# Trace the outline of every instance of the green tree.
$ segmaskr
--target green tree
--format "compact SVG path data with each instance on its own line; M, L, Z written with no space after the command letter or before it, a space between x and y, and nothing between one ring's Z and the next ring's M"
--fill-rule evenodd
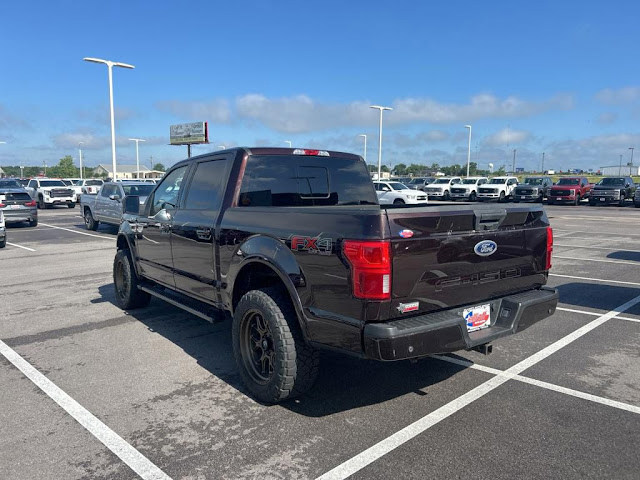
M153 165L153 170L160 171L164 172L165 170L165 166L161 163L157 163Z
M74 166L72 156L68 155L60 159L58 166L52 168L51 170L55 170L55 176L63 178L66 178L79 176L79 169Z
M402 163L400 163L396 165L394 170L395 174L399 176L403 176L407 174L407 168L406 164Z

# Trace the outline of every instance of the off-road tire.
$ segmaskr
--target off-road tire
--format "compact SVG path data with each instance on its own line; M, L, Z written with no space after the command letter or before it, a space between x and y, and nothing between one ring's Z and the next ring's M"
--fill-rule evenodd
M45 208L45 204L42 196L39 196L37 202L37 208L39 209L43 209Z
M89 230L96 231L99 225L99 221L95 220L92 215L90 210L86 209L84 213L84 221L87 228Z
M6 244L6 238L5 238L1 240L0 241L0 248L5 248Z
M113 276L116 302L119 307L126 310L144 307L148 305L151 298L149 294L138 289L139 281L134 268L129 250L123 249L118 251L114 259L113 270Z
M447 201L451 200L450 192L447 190L446 189L443 195L443 200Z
M580 194L577 194L574 201L574 206L578 206L580 203L581 199Z
M506 200L506 196L504 191L501 191L499 195L499 196L498 202L505 202Z
M589 205L592 206L596 206L596 202L595 200L590 198L589 201Z
M76 207L76 203L69 203L67 204L68 208L71 208L69 209L74 208Z
M232 340L234 356L241 378L248 389L255 398L266 403L275 403L298 396L306 392L314 385L319 369L319 352L304 341L295 310L281 289L275 288L249 291L240 299L234 313L232 329Z
M471 201L473 202L477 200L477 197L476 192L471 192L471 194L469 196L469 201Z
M626 202L626 197L625 193L621 193L620 197L619 204L620 207L624 207Z

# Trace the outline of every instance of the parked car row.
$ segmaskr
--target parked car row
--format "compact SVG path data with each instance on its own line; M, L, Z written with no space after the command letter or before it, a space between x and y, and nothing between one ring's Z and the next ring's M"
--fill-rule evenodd
M546 199L548 204L567 204L578 205L583 201L588 201L589 205L608 204L617 204L623 207L628 201L632 201L636 207L640 207L640 192L630 176L616 177L605 177L596 184L591 184L587 178L582 176L560 178L555 185L550 177L546 176L525 177L521 184L515 176L489 177L438 177L424 177L414 178L407 184L396 181L388 181L374 182L381 204L408 204L426 202L430 200L449 200L515 202L536 202L541 203ZM422 197L414 191L423 191L427 196Z

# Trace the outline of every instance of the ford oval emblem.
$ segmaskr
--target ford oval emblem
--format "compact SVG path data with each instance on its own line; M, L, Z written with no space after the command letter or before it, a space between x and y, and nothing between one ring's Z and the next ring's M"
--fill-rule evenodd
M413 230L405 229L401 231L400 230L399 235L403 238L411 238L414 234Z
M479 256L485 257L491 255L497 251L497 246L496 242L489 240L484 240L477 243L474 248L474 252Z

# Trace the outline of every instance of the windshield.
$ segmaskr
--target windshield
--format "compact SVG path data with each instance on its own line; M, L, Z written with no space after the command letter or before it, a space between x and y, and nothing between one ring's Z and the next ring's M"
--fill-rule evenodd
M424 179L420 178L414 178L408 183L411 184L420 184L424 183Z
M529 185L535 186L539 186L543 184L543 179L541 178L525 178L524 183L524 184Z
M61 186L62 187L66 186L65 183L60 180L42 180L39 182L41 187L57 187Z
M626 179L622 178L602 178L598 184L598 185L613 186L619 186L624 185Z
M563 178L558 180L557 185L578 185L579 183L579 179L573 178Z
M125 195L129 195L148 196L154 188L154 185L150 184L148 185L122 185Z
M450 179L446 179L442 178L441 179L437 179L434 183L437 184L449 184L451 180Z
M407 189L406 185L403 184L398 182L392 182L387 184L394 190L402 190Z
M63 183L67 186L72 186L73 184L73 182L69 180L62 180Z
M478 180L479 179L463 179L462 182L462 184L475 185Z
M22 188L22 186L18 181L14 180L0 180L0 187L7 188Z
M85 183L86 186L99 186L103 185L103 181L101 180L87 180Z
M492 178L486 183L491 184L502 184L506 183L506 179L504 178Z

